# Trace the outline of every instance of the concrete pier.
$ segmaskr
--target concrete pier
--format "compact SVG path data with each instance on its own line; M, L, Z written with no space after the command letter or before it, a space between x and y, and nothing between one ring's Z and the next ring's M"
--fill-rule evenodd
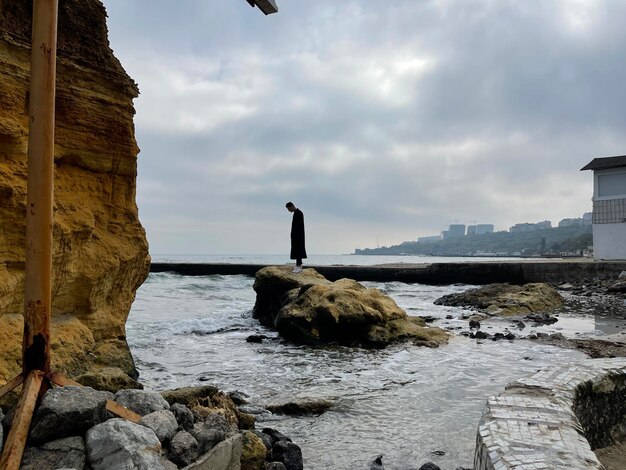
M400 282L442 285L458 283L480 285L498 282L505 282L513 284L522 284L532 282L549 282L553 283L570 282L589 282L595 280L617 279L621 272L626 271L626 261L599 261L578 260L528 260L518 261L443 263L423 264L395 264L364 266L355 265L305 266L313 268L332 281L342 278L350 278L359 281L391 282L396 281ZM150 272L169 272L189 276L226 275L241 275L254 276L257 271L267 265L255 264L164 263L152 263Z

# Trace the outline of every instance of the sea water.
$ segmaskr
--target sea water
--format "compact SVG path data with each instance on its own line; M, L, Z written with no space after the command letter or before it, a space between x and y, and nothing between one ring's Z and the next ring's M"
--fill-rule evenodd
M306 470L366 470L375 456L382 453L386 470L417 469L428 460L447 470L462 466L471 468L477 427L487 397L501 393L507 383L549 365L567 363L585 357L582 353L523 340L507 341L478 341L455 334L448 345L433 349L402 343L380 350L330 346L320 347L296 346L286 342L251 317L255 298L252 278L244 276L218 276L188 277L164 273L153 273L139 289L127 323L127 337L143 383L150 389L157 390L210 383L225 391L242 391L248 398L247 410L257 412L257 428L272 427L291 437L302 448ZM435 324L456 333L467 329L467 321L460 318L469 311L460 308L433 305L433 301L442 295L465 290L471 286L431 286L395 283L363 283L383 290L411 315L435 316ZM560 331L566 336L599 334L596 316L584 312L590 304L568 305L554 325L534 328L538 331ZM291 417L263 412L263 406L295 400L327 398L334 403L330 410L319 416ZM262 264L288 262L284 258L261 256L209 257L161 256L155 261L224 262ZM421 262L404 257L333 256L315 260L315 264L365 264ZM491 332L514 328L509 320L496 320L482 327ZM269 337L261 344L245 342L250 334L263 334Z

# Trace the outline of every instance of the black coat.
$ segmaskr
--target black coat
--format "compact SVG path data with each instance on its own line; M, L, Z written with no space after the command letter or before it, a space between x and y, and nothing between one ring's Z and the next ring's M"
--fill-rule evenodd
M291 232L291 248L290 259L298 259L307 258L305 247L305 238L304 217L302 212L297 208L293 213Z

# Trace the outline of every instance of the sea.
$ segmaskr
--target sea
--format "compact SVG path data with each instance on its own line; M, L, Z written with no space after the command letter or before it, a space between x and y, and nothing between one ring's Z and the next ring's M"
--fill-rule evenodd
M583 353L521 339L496 341L470 339L458 333L468 330L468 320L461 317L471 312L463 308L434 305L433 301L446 294L463 291L473 286L463 285L433 286L417 284L364 282L367 287L377 288L393 298L409 315L434 317L434 325L449 329L454 334L447 345L434 349L401 343L379 350L334 346L298 346L289 343L251 317L255 298L253 278L241 275L188 277L167 273L152 273L138 290L126 325L129 344L145 387L157 391L185 386L214 385L226 392L238 392L247 398L244 410L257 416L257 429L273 428L289 436L302 449L305 470L368 470L375 457L382 454L385 470L419 469L426 461L436 463L441 469L472 468L477 428L487 398L501 393L508 382L554 364L565 364L585 358ZM507 330L524 337L532 331L559 332L568 337L598 337L626 330L625 323L604 318L596 298L578 299L564 292L566 303L554 325L521 328L509 319L494 319L482 325L490 333ZM304 265L361 265L448 262L468 262L468 258L391 256L327 255L309 257ZM281 255L152 255L155 262L290 264L288 258ZM329 399L333 406L320 416L284 416L265 411L267 405L307 399ZM269 337L259 344L246 342L247 336L261 334ZM494 261L474 257L472 261Z

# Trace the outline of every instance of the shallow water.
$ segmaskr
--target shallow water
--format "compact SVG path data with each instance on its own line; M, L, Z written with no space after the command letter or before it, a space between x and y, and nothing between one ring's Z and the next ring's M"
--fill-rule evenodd
M253 279L243 276L187 277L161 273L151 275L139 290L127 324L128 340L141 375L140 380L150 388L161 389L210 383L226 391L242 391L248 396L251 408L301 398L330 398L335 405L327 412L318 417L287 417L265 413L258 416L257 428L273 427L288 435L302 447L306 469L366 469L377 454L383 454L386 470L417 469L427 461L436 462L443 470L472 465L476 428L487 397L500 393L506 383L548 365L573 361L585 356L581 353L522 340L478 342L461 336L454 336L447 346L431 349L402 344L375 351L342 347L301 347L285 343L250 317L254 302ZM411 315L431 315L439 327L467 329L467 321L460 318L467 311L455 307L435 306L432 301L445 294L465 290L470 286L430 286L395 283L364 283L383 290ZM597 302L590 299L582 303L568 302L557 323L546 327L527 326L524 331L514 330L510 319L483 321L483 329L492 332L508 328L516 334L526 335L531 331L561 332L566 336L594 336L603 333L598 322L606 319L585 313ZM255 332L272 337L262 344L246 343L245 338ZM611 328L623 331L623 324L611 319ZM432 451L444 451L444 456L433 455Z

